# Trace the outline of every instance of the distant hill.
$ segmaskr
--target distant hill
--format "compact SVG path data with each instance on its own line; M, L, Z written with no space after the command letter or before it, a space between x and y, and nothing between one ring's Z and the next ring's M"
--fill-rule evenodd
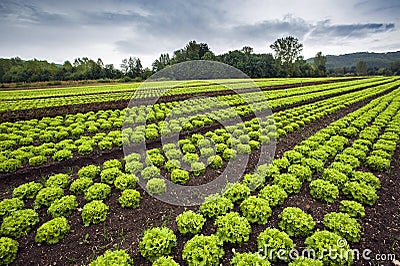
M327 61L326 66L328 69L344 67L349 67L356 66L357 62L362 60L362 61L366 62L368 67L373 68L373 67L380 68L386 68L390 62L397 61L395 60L400 60L400 51L395 51L397 52L378 53L360 52L348 54L340 55L327 55ZM313 58L311 58L306 60L313 63Z

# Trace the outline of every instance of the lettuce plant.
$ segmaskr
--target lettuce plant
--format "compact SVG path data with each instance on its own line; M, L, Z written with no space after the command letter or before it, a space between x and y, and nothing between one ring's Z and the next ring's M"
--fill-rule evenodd
M55 200L60 198L64 196L64 191L62 188L55 186L57 187L48 187L41 189L38 193L35 198L34 204L34 208L37 209L43 206L49 207Z
M269 206L271 207L275 207L284 203L284 201L288 196L288 195L285 190L281 187L277 185L268 185L261 189L261 190L258 195L259 197L264 199L267 200Z
M88 265L92 266L99 266L110 265L129 266L133 266L133 260L125 250L118 250L118 249L113 251L109 250L106 250L106 251L103 255L99 256L93 261Z
M31 181L31 182L23 184L14 189L12 194L13 196L14 197L22 199L31 199L35 198L38 192L43 188L42 184Z
M246 199L240 204L240 209L243 215L249 222L254 223L261 224L265 224L268 222L268 218L272 215L272 211L268 204L268 201L262 198L258 198L254 196L251 196Z
M146 191L151 195L158 195L162 194L166 192L166 184L164 179L160 178L153 178L149 180L146 185Z
M214 194L207 196L202 204L201 204L199 209L201 214L202 214L207 217L211 218L215 218L226 213L234 207L233 204L228 198L220 196L217 194Z
M189 178L189 172L185 170L180 169L176 169L172 171L171 176L171 180L173 183L185 185L188 182Z
M124 174L122 172L119 168L115 167L111 167L113 168L107 168L102 170L100 174L101 178L101 182L104 183L111 185L115 182L116 178Z
M355 181L346 183L342 190L342 191L347 197L356 201L362 204L366 204L370 206L374 205L378 197L374 188L362 182L363 183L353 182Z
M223 196L229 199L233 203L239 203L243 201L245 199L250 196L250 188L247 186L243 184L239 183L228 183L225 188L223 194Z
M258 235L257 241L258 249L264 252L264 257L267 257L270 261L275 262L279 260L285 261L289 261L289 252L296 246L286 233L274 228L267 228Z
M100 172L100 167L93 165L90 165L83 167L79 169L78 173L78 177L81 178L89 178L93 179L99 176Z
M313 230L316 224L311 215L306 213L299 208L295 207L287 207L278 216L280 220L278 226L290 236L299 237L304 237L309 235Z
M355 171L353 172L352 172L350 180L353 181L359 182L360 183L364 183L372 187L377 190L381 186L379 178L377 177L373 174L369 172Z
M116 178L114 182L114 186L118 189L122 191L126 189L133 189L135 188L137 183L140 180L135 175L131 174L122 174Z
M64 174L60 173L49 177L46 181L45 184L46 187L55 187L66 188L68 185L70 180L70 176L68 174Z
M251 227L248 220L246 218L242 217L236 212L231 212L221 216L219 216L214 223L217 227L216 235L218 236L221 241L234 244L236 243L241 244L249 240L249 236L251 232Z
M209 164L210 166L210 167L214 169L218 169L222 168L223 164L223 160L222 159L219 155L214 155L216 156L212 156L207 159L208 166Z
M203 226L206 221L206 219L200 214L190 210L189 210L180 214L176 217L176 221L178 228L179 232L184 235L188 234L192 234L193 235L197 234L202 230Z
M375 155L371 155L367 157L366 164L372 170L381 172L385 170L389 169L390 165L390 160L384 158L380 156Z
M85 227L89 226L91 224L97 224L106 220L108 212L109 212L109 207L101 201L97 200L94 200L90 202L86 204L85 204L82 210L82 220Z
M153 262L152 266L179 266L179 264L170 256L166 257L162 256L164 257L160 257L155 261Z
M87 177L81 177L83 178L79 178L72 182L70 186L70 191L71 191L76 194L84 194L89 187L93 184L93 180L91 178Z
M15 259L17 255L19 244L17 241L7 237L0 237L0 260L2 265L8 265L12 263Z
M316 179L311 182L309 186L311 196L316 199L319 200L329 203L333 203L337 198L339 195L339 191L338 187L328 181L320 179Z
M38 213L31 209L26 209L22 210L18 210L14 212L10 215L4 218L3 222L1 225L0 231L1 235L10 237L19 238L29 233L32 229L39 221Z
M0 221L5 217L9 216L10 215L14 212L18 210L20 210L24 208L24 203L21 199L17 198L10 198L12 199L5 198L7 199L3 199L0 203Z
M365 210L363 205L357 202L348 200L343 200L340 202L340 206L339 208L341 212L347 213L350 217L357 218L361 218L365 217Z
M332 169L327 168L329 169L325 169L322 175L322 179L323 179L339 187L340 189L348 180L348 178L346 174L340 172L340 171L330 168Z
M132 189L127 189L123 190L121 195L118 199L118 201L123 208L135 208L139 207L141 197L140 193L136 190Z
M111 192L111 188L109 185L102 183L95 183L89 187L85 192L85 199L86 201L99 200L104 200L109 196Z
M188 266L213 265L219 265L220 261L223 257L225 253L223 249L223 242L215 235L206 236L202 235L196 235L185 244L182 253L182 258L187 262Z
M41 243L41 242L45 242L48 244L55 244L65 237L65 236L70 230L70 226L67 219L64 217L58 217L46 222L40 226L37 230L35 241Z
M279 174L281 175L275 177L272 183L281 187L285 190L287 194L295 194L299 193L302 186L302 182L292 174Z
M174 247L176 246L176 237L172 230L166 227L155 227L145 231L143 236L139 244L140 252L142 256L148 259L153 262L159 258L159 257L169 255Z
M269 266L271 265L269 261L268 260L261 257L260 254L247 252L243 253L236 252L230 261L230 265L235 266L253 265L260 266Z
M77 210L78 204L74 195L68 195L54 201L50 206L47 211L47 213L51 215L54 218L60 217L62 216L67 217L71 215L73 211Z
M340 213L332 212L325 215L323 221L324 226L332 231L337 234L343 237L347 240L353 242L359 242L361 235L361 227L357 220L353 218L351 218L349 214L345 213Z
M305 166L298 164L292 164L288 169L288 173L293 175L298 178L301 182L307 181L311 181L312 177L312 173L311 169L307 166Z

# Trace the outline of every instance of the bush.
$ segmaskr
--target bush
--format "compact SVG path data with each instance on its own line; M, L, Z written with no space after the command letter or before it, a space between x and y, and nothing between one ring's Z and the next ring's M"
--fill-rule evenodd
M285 190L287 194L295 194L299 193L302 186L302 182L292 174L280 174L274 178L273 183L281 187Z
M232 202L228 199L224 197L222 197L217 194L213 194L208 196L207 196L204 201L201 205L199 209L200 212L205 216L211 218L215 218L226 213L231 210L234 206Z
M23 210L18 210L14 212L9 216L5 217L1 226L0 231L1 235L10 237L19 238L25 235L31 231L35 225L39 222L39 218L37 212L31 209L25 209Z
M66 234L70 231L70 227L68 223L68 220L64 217L58 217L46 222L39 227L36 234L35 241L41 243L41 242L45 242L48 244L55 244L65 237Z
M264 252L264 257L270 258L271 262L275 262L279 259L285 261L289 261L289 253L295 246L293 242L290 238L286 233L274 228L267 228L262 232L260 233L257 239L257 244L260 251ZM279 250L279 255L278 253Z
M68 185L70 180L70 176L67 174L61 174L61 173L49 177L46 182L45 185L47 187L57 187L66 188Z
M164 179L160 178L153 178L149 180L146 185L146 190L151 196L156 195L160 195L166 192L166 184Z
M12 263L15 259L17 255L19 244L18 242L10 238L6 237L0 237L0 259L1 265L8 265Z
M5 217L9 216L10 215L14 212L18 210L20 210L24 208L24 203L21 199L17 198L13 198L9 199L5 198L7 199L3 199L0 203L0 221Z
M371 206L374 205L378 197L374 188L364 183L352 182L347 182L341 191L348 197L362 204L366 204Z
M91 178L87 177L82 177L84 178L79 178L72 182L70 186L70 191L71 191L76 194L84 194L87 189L93 184L93 180Z
M89 226L91 224L97 224L106 220L108 212L109 212L109 207L101 201L97 200L94 200L90 202L86 204L85 204L82 210L82 220L85 227Z
M221 216L216 219L215 224L217 227L216 235L218 236L221 241L230 243L234 244L236 243L241 244L249 240L249 236L251 232L251 226L246 218L242 217L236 212L231 212Z
M197 234L201 231L206 220L201 214L196 213L193 211L189 210L184 212L180 214L176 217L176 221L178 228L179 232L184 235L188 234L192 234L193 235Z
M269 261L261 257L260 254L256 253L251 253L249 252L243 253L235 252L230 262L230 265L235 266L244 266L248 265L263 266L269 266L271 265Z
M268 201L264 199L255 197L256 196L251 196L246 199L240 204L240 209L243 214L243 215L249 222L254 223L261 224L265 224L268 222L268 218L272 215L272 211L268 204Z
M9 159L5 161L0 163L0 172L8 173L13 172L14 172L19 168L21 167L21 161L17 159Z
M210 166L210 167L214 169L218 169L222 168L223 164L223 160L222 159L219 155L214 155L216 156L212 156L208 158L207 162Z
M44 188L39 191L35 198L34 204L34 208L37 209L41 207L41 206L45 206L47 207L51 205L56 199L59 199L64 196L64 191L62 188L58 187L46 187L48 188Z
M299 208L295 207L287 207L278 216L280 220L279 225L280 229L286 232L289 236L300 237L305 237L309 235L313 230L316 224L311 215L304 212Z
M160 257L151 265L154 266L179 266L179 264L178 263L174 261L172 257L168 256L169 257Z
M121 195L118 199L118 201L120 204L122 208L135 208L139 207L141 197L140 193L136 190L132 189L126 189L124 190L123 190Z
M378 178L373 174L369 172L356 171L352 173L352 177L349 179L352 181L356 181L360 183L364 183L372 187L377 190L381 186L379 178Z
M142 256L148 259L153 262L159 258L159 257L169 255L171 252L172 248L176 246L176 237L172 230L168 228L164 227L154 227L156 228L149 229L145 231L143 236L139 244L140 252Z
M32 166L38 166L43 164L47 161L47 157L46 157L42 155L38 155L38 156L31 157L29 160L29 165Z
M185 170L177 169L176 169L172 171L171 176L171 180L173 183L185 185L188 182L189 178L189 172Z
M129 266L133 265L133 260L126 251L122 250L117 250L113 251L109 250L106 250L104 254L98 257L93 261L90 264L90 266L101 266L112 265L125 266Z
M53 160L57 161L61 161L69 159L71 159L73 158L73 154L72 154L71 150L64 149L66 150L60 150L54 153L53 157L52 155Z
M192 163L191 164L191 171L192 171L194 176L196 177L199 176L205 172L206 168L205 164L201 162L194 162Z
M122 191L126 189L133 189L135 188L137 183L139 180L135 175L129 174L122 174L116 178L114 182L114 186L118 189Z
M346 213L351 217L356 218L361 218L365 217L365 210L362 204L359 203L354 201L346 200L342 200L340 203L340 211Z
M99 176L100 172L100 167L93 165L87 165L89 166L82 167L78 172L78 177L81 178L89 178L93 179Z
M225 253L223 249L223 243L217 236L213 235L208 236L200 235L196 235L186 243L183 249L182 254L182 258L187 262L188 266L211 265L219 265L220 261L223 257Z
M284 203L284 201L288 196L288 195L285 190L281 187L277 185L267 185L259 192L258 196L261 198L265 199L270 207L275 207Z
M325 215L323 221L323 225L335 233L345 238L349 241L354 242L359 242L361 235L360 230L361 232L361 227L359 223L358 223L356 219L352 218L346 213L340 213L332 212Z
M312 179L312 173L311 169L307 166L303 166L298 164L292 164L288 169L288 173L293 175L297 178L302 182L307 181L311 181Z
M316 179L311 182L309 186L310 188L310 193L313 198L329 203L333 203L337 198L339 194L339 190L338 187L328 181L327 181L320 179Z
M376 155L371 155L367 157L366 164L369 168L375 171L379 171L380 172L389 169L390 165L390 160L386 159Z
M339 188L343 186L348 180L348 178L346 174L342 173L337 170L327 168L329 169L325 169L322 175L322 178L327 181L339 187Z
M26 183L19 186L13 190L12 196L17 198L24 199L31 199L35 198L37 194L43 187L40 183L38 183L31 181L33 182Z
M51 215L54 218L60 217L62 216L67 217L71 215L73 211L77 210L78 204L76 200L76 197L72 195L68 195L54 201L50 206L47 211L47 213Z
M124 174L122 172L119 168L113 167L115 168L111 168L103 169L100 174L101 178L101 182L111 185L115 182L116 178Z
M237 203L242 202L242 201L250 196L250 191L249 187L243 184L239 183L228 183L225 188L223 194L223 196L229 199L233 203Z

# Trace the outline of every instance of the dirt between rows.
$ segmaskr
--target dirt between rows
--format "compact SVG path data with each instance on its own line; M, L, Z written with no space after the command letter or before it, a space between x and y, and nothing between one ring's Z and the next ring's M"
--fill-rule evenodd
M121 208L117 202L120 192L113 188L111 196L104 202L111 208L105 223L84 227L81 218L81 214L78 210L70 216L71 231L62 241L55 245L37 244L34 240L36 230L40 224L51 218L43 209L39 209L40 223L25 237L18 239L20 245L18 255L13 265L78 265L87 264L97 256L102 254L106 249L119 248L125 249L135 259L135 265L150 265L152 264L141 256L138 244L144 230L154 226L167 226L177 233L175 218L180 213L186 209L196 209L196 207L190 207L172 206L147 195L142 188L137 187L142 196L140 207L134 210ZM378 192L379 198L374 207L366 207L366 217L361 221L362 229L362 237L360 242L356 244L350 244L352 248L372 250L371 258L378 254L389 254L396 253L398 259L400 250L399 213L399 202L400 188L398 184L400 176L400 147L398 147L393 158L390 169L387 173L376 174L381 180L381 188ZM252 225L252 233L249 241L242 245L233 247L239 252L250 251L254 253L257 249L256 238L266 227L277 226L278 215L285 207L296 206L305 210L306 205L311 205L310 211L317 222L317 228L322 228L321 220L327 212L338 211L339 201L331 205L327 205L311 198L308 189L308 184L304 184L299 194L290 197L285 201L284 205L274 209L267 225ZM291 149L297 144L329 124L366 104L366 100L334 113L280 139L277 143L275 157L280 157L284 151ZM3 179L0 185L0 198L11 197L12 188L26 181L41 180L41 176L33 173ZM181 257L183 246L191 238L177 234L177 246L172 251L171 255L181 265L186 265ZM76 178L77 160L61 166L54 165L51 170L55 172L70 172ZM87 160L88 163L100 164L110 158L118 158L122 156L122 151L114 151L106 155ZM393 265L388 261L372 261L358 260L355 265ZM201 232L206 235L214 233L216 229L212 221L208 220ZM232 255L232 246L226 244L223 265L228 265ZM248 172L252 172L257 164L257 154L253 153L246 168ZM299 249L304 248L303 239L293 238ZM200 179L212 179L216 175L210 172ZM81 195L78 199L80 208L85 202ZM30 207L33 201L29 201L25 206ZM234 210L239 210L237 205Z

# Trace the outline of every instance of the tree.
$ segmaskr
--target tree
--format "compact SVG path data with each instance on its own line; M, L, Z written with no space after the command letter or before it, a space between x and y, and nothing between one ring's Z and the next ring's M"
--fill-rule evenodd
M279 64L283 66L285 72L288 77L293 74L294 66L294 62L298 59L302 52L303 46L298 39L292 36L288 36L276 40L270 47L275 53L275 59Z
M166 67L166 66L171 64L171 61L168 53L166 54L161 54L159 58L155 60L152 64L152 68L154 72L160 71L161 70Z
M323 55L322 52L319 52L315 55L314 59L314 63L315 71L316 76L326 76L326 56Z
M366 63L362 60L358 62L356 67L357 71L357 74L363 76L367 75L368 68Z

